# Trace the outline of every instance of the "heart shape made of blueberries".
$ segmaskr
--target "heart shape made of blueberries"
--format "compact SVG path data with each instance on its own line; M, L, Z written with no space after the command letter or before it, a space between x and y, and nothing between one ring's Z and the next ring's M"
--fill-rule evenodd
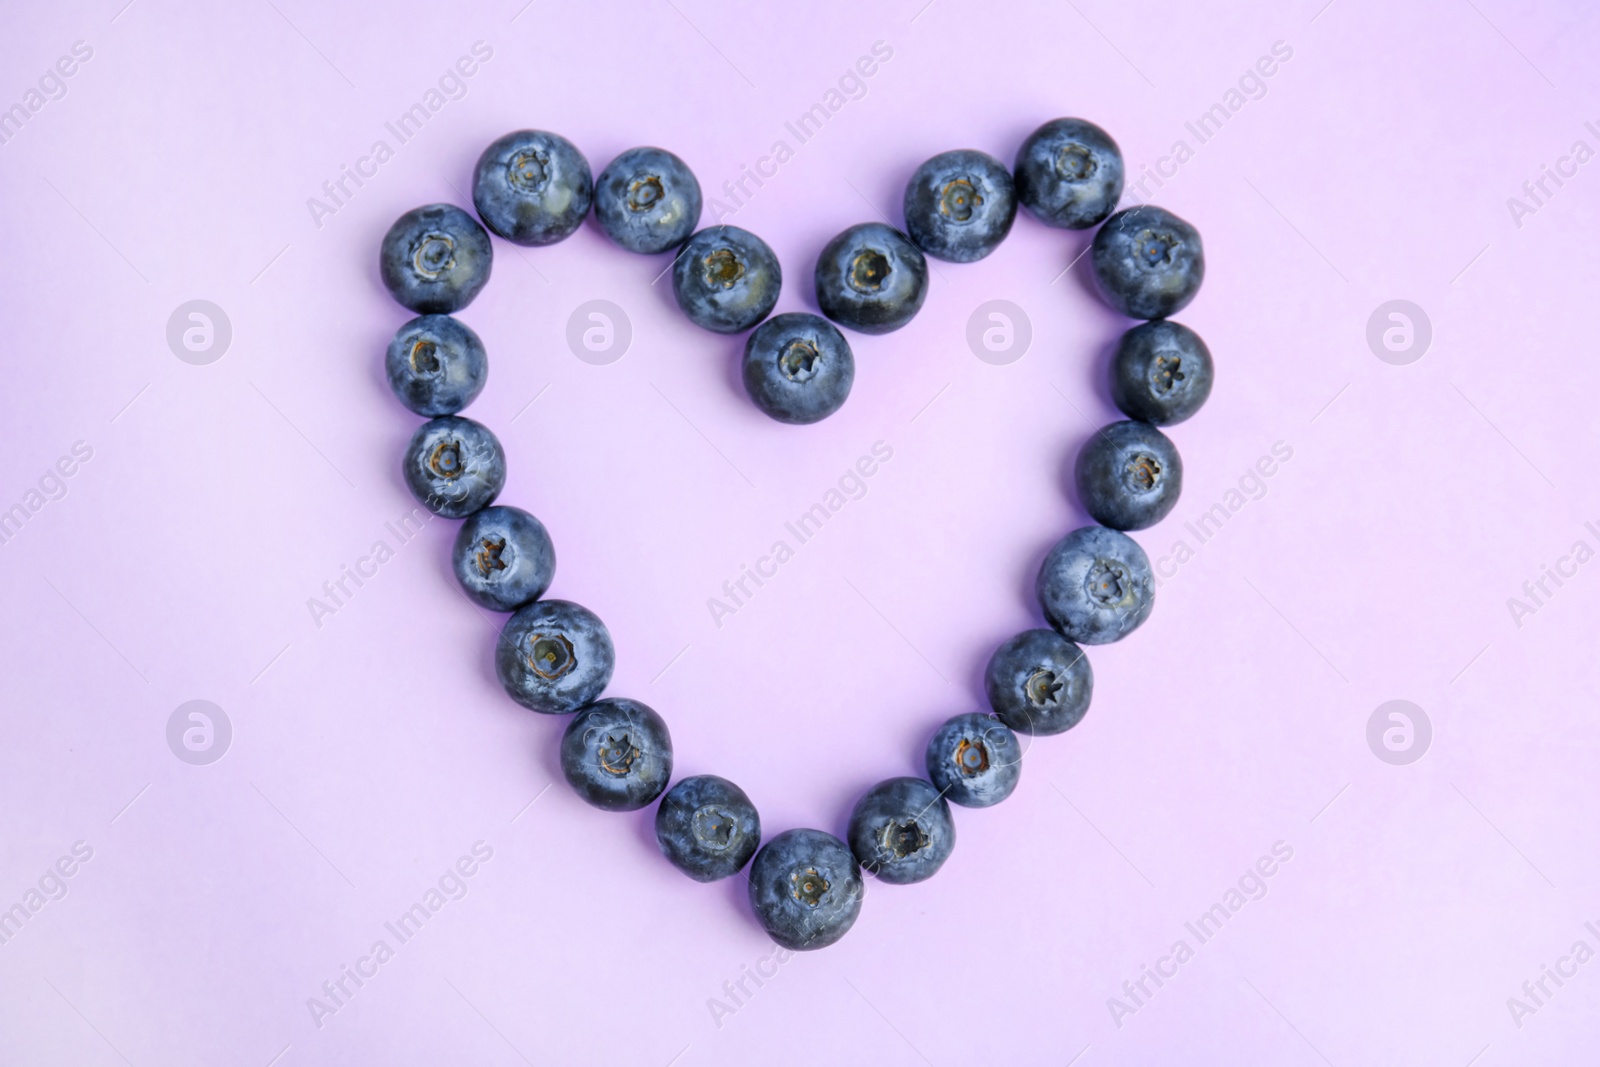
M1081 646L1119 641L1149 617L1155 588L1149 559L1127 532L1151 527L1174 508L1183 484L1180 454L1161 429L1191 417L1211 393L1213 361L1201 337L1168 317L1190 303L1204 278L1204 251L1196 228L1164 209L1144 204L1117 212L1125 172L1119 147L1102 129L1079 118L1047 121L1023 142L1011 169L982 151L958 150L935 155L916 170L905 189L903 231L875 221L846 228L823 247L813 273L820 312L772 314L784 279L778 258L760 237L727 224L698 229L703 197L693 172L674 154L652 146L626 150L594 178L585 156L566 138L536 129L512 132L490 144L477 163L472 190L477 219L457 205L431 204L402 214L381 242L380 275L395 300L419 315L399 328L386 352L387 380L404 406L428 419L411 437L401 466L407 486L424 508L462 523L452 549L452 567L465 595L483 608L511 614L496 641L495 670L510 698L535 712L572 716L560 742L560 768L577 795L600 809L633 812L657 801L656 836L664 856L690 877L706 883L745 872L753 911L773 941L790 950L817 949L838 941L855 923L864 896L863 869L884 883L903 884L929 879L951 854L956 834L950 806L987 807L1006 799L1019 781L1022 746L1016 734L1053 735L1074 727L1088 710L1094 676ZM995 650L984 675L991 712L956 715L938 728L925 750L926 777L891 777L868 790L853 808L845 840L818 829L789 829L763 842L760 815L742 788L713 774L672 781L673 745L666 722L642 701L604 695L616 653L605 623L579 603L542 599L554 576L555 549L542 523L525 510L495 502L507 475L503 448L490 429L459 414L484 388L488 361L482 341L453 314L467 306L489 281L494 252L490 234L527 247L566 239L593 212L600 229L622 249L645 255L672 254L673 294L688 320L709 331L747 335L741 373L752 403L780 423L811 424L845 404L856 374L851 346L839 326L867 336L895 331L916 316L927 294L929 256L952 263L972 263L992 253L1011 230L1019 204L1048 227L1097 230L1091 247L1093 276L1108 305L1140 323L1124 333L1113 358L1110 393L1127 420L1102 427L1079 452L1074 471L1080 500L1097 523L1070 532L1048 553L1035 584L1046 626L1020 632Z

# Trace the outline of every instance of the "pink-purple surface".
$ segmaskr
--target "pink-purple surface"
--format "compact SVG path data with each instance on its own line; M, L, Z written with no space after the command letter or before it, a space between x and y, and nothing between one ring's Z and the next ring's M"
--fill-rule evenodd
M1021 1063L1538 1064L1579 1063L1600 1035L1600 902L1595 663L1600 534L1593 336L1600 133L1594 9L1576 2L1136 4L741 5L700 0L370 5L104 1L10 8L0 38L0 103L29 115L0 147L6 370L0 510L19 505L0 548L5 732L0 788L0 923L0 1061L9 1064ZM496 623L452 589L446 520L403 542L388 527L412 509L396 461L416 421L386 390L379 356L404 313L378 283L375 250L392 218L420 202L467 202L473 160L493 137L526 125L563 132L599 167L636 143L668 146L697 170L716 215L765 236L788 274L779 310L808 310L815 251L843 226L898 213L905 178L932 153L973 146L1008 160L1031 128L1059 114L1086 116L1112 132L1148 193L1203 231L1209 277L1183 319L1211 343L1219 373L1209 405L1174 431L1188 482L1174 515L1138 537L1166 574L1152 619L1125 643L1093 649L1095 704L1078 729L1031 744L1017 794L996 809L957 812L959 847L928 884L870 887L858 926L836 947L775 962L736 880L693 884L656 853L649 814L587 809L561 781L553 753L561 725L506 700L489 662ZM554 592L597 610L620 649L613 692L646 700L670 721L681 774L719 772L748 788L769 832L807 824L838 832L857 794L880 777L917 772L925 737L947 715L981 708L980 669L997 642L1038 620L1030 580L1049 544L1085 519L1070 487L1070 459L1094 426L1116 417L1103 382L1120 321L1093 296L1077 235L1022 219L990 260L935 268L925 310L900 333L859 337L856 389L839 415L808 429L773 424L743 398L732 340L687 325L652 259L611 248L592 224L550 249L497 246L493 281L463 316L488 344L490 385L469 412L501 435L511 470L503 498L541 516L560 553ZM223 708L233 734L221 760L191 766L167 742L174 709L196 698ZM210 364L181 361L167 341L168 316L194 298L222 308L232 343ZM597 366L568 347L568 318L592 299L615 303L632 329L621 359ZM1022 358L999 366L974 356L968 321L989 300L1011 301L1032 327ZM879 442L893 456L803 545L785 530ZM479 862L404 943L388 928L478 844ZM479 42L480 57L403 145L389 127ZM1368 344L1375 309L1411 300L1409 351ZM781 539L795 554L736 606L723 590ZM1420 716L1369 744L1374 710L1398 698L1432 724L1425 744ZM838 106L804 144L787 125L817 104Z

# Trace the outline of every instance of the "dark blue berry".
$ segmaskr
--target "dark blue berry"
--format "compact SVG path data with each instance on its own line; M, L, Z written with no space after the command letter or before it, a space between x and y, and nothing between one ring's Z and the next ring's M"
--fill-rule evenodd
M854 359L848 343L838 329L824 319L808 313L784 313L767 320L748 337L743 358L743 380L749 396L760 409L778 421L794 424L814 423L838 410L848 397L854 378Z
M778 299L783 277L778 259L769 246L757 236L735 226L719 225L695 233L681 250L673 265L673 288L677 302L690 321L706 329L721 333L739 333L757 324L770 313Z
M450 204L433 204L410 210L398 218L383 238L380 254L380 272L386 288L400 304L420 314L449 314L468 306L490 278L493 254L488 234L468 213Z
M1154 581L1148 558L1140 546L1125 534L1100 526L1087 526L1071 532L1058 542L1045 559L1037 580L1037 593L1046 619L1060 635L1080 644L1103 644L1118 640L1134 630L1147 618L1153 605Z
M484 346L475 332L459 321L447 315L422 315L400 326L387 348L386 373L391 388L399 400L413 412L428 417L455 414L469 404L483 389L487 375L487 361Z
M1050 629L1030 629L1004 642L992 656L985 671L985 691L995 715L1012 730L1031 735L1054 735L1072 728L1083 718L1089 706L1093 687L1093 674L1088 658L1077 645Z
M1011 794L1019 781L1022 749L1014 732L994 716L978 713L968 713L953 717L943 724L929 742L924 756L931 783L949 801L967 807L987 807L999 803Z
M506 474L504 451L495 435L481 424L461 416L444 416L430 420L417 429L409 441L403 458L402 473L409 489L424 507L446 518L463 518L492 503L504 485Z
M865 890L858 866L849 848L836 837L815 829L794 829L779 834L763 846L752 863L748 879L751 905L767 934L780 946L799 951L821 948L835 943L850 929L859 914Z
M1098 224L1114 211L1123 189L1124 165L1117 143L1099 127L1082 119L1064 118L1045 123L1030 135L1018 151L1015 166L1016 198L1043 223L1059 228L1084 229Z
M711 882L741 871L759 848L761 832L758 812L743 790L733 783L713 774L682 779L668 792L657 809L655 824L657 841L664 855L677 867L696 881Z
M655 711L639 701L622 698L606 698L586 705L568 725L561 740L560 761L565 778L582 799L599 808L611 811L632 811L646 806L660 796L669 782L674 755L667 725Z
M903 206L908 236L926 254L942 260L965 263L982 259L993 251L1008 234L1015 216L1016 204L1011 175L999 160L975 150L954 150L937 155L920 166L907 184Z
M827 244L819 257L814 276L817 301L825 316L840 324L863 333L880 334L896 330L910 321L924 303L928 284L927 263L921 251L896 229L881 223L864 223L845 229Z
M1144 529L1163 519L1176 506L1182 487L1182 464L1174 444L1155 427L1140 421L1123 421L1107 425L1087 441L1078 454L1075 472L1079 498L1090 515L1105 526L1122 531Z
M597 222L608 238L627 250L645 254L656 254L680 246L694 232L702 207L701 189L691 170L676 155L655 147L638 147L620 154L603 170L595 184L594 205Z
M856 804L849 821L848 838L852 852L865 870L888 884L910 884L932 877L948 857L955 843L955 829L947 801L933 785L920 778L900 777L885 780L868 791Z
M1168 317L1188 305L1200 288L1204 275L1204 255L1199 233L1191 224L1160 207L1145 205L1122 211L1110 218L1095 236L1092 249L1093 272L1104 299L1114 309L1134 319L1154 319Z
M608 630L595 614L572 602L546 599L526 605L509 618L498 639L495 658L497 675L509 695L519 703L541 713L560 714L572 712L596 699L610 681L614 665L614 647Z
M452 552L452 566L464 592L478 605L497 611L511 612L541 597L554 579L555 559L553 545L543 524L523 509L503 505L484 508L468 518L457 533Z
M1188 420L1204 403L1213 388L1213 364L1209 350L1201 338L1185 325L1161 318L1135 326L1124 333L1112 364L1111 389L1114 402L1125 415L1160 427Z
M566 238L580 226L593 201L593 180L588 162L573 144L561 136L544 131L524 130L507 134L489 145L477 162L473 184L473 201L485 225L494 233L517 244L531 246L548 245Z

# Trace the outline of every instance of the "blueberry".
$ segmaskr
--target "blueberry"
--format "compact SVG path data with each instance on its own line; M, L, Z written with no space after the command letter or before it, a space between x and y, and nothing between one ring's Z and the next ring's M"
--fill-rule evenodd
M385 286L400 304L420 314L449 314L468 306L490 278L493 252L487 232L466 212L450 204L433 204L413 209L400 216L386 233L380 250L380 272Z
M476 603L493 611L511 612L541 597L551 584L555 567L554 549L545 527L531 514L518 508L504 505L487 507L473 514L459 529L452 550L452 566L463 591Z
M460 416L443 416L431 420L418 428L409 441L403 458L402 473L408 487L418 501L431 511L446 518L463 518L492 503L504 485L506 474L504 451L495 435L480 423Z
M1114 402L1125 415L1158 426L1177 424L1194 415L1210 395L1213 381L1213 365L1209 349L1194 331L1176 322L1160 319L1136 325L1123 334L1113 361L1111 385Z
M880 782L860 798L851 814L848 832L850 847L862 867L887 884L910 884L932 877L948 857L955 843L955 829L947 801L933 785L921 778L899 777Z
M544 599L522 607L506 622L497 642L495 661L498 677L509 695L519 703L541 713L560 714L571 712L596 699L611 680L614 663L614 647L608 630L596 615L574 602Z
M1083 644L1102 644L1116 641L1133 631L1147 618L1153 605L1154 587L1152 571L1146 553L1127 535L1101 526L1086 526L1068 534L1052 548L1041 568L1035 587L1046 619L1056 631L1069 640Z
M1117 213L1097 232L1092 245L1092 267L1100 292L1111 307L1132 318L1153 319L1168 317L1188 305L1199 289L1204 277L1204 255L1199 233L1191 224L1164 209L1146 204Z
M749 876L749 891L752 907L768 935L780 946L797 951L826 947L841 939L858 918L864 893L860 870L849 848L835 836L815 829L794 829L779 834L763 846L752 863Z
M785 313L771 318L751 333L746 343L743 361L743 378L747 393L759 408L777 421L794 424L815 423L839 409L848 397L854 378L854 360L850 347L840 331L824 319L808 313Z
M1182 484L1182 464L1174 444L1155 427L1140 421L1121 421L1104 427L1085 444L1077 456L1075 475L1078 494L1087 512L1104 526L1123 531L1144 529L1163 519L1177 504Z
M1114 211L1123 189L1124 167L1120 151L1114 140L1100 127L1081 119L1063 118L1045 123L1030 135L1018 151L1015 166L1016 198L1043 223L1059 228L1084 229L1097 225Z
M987 807L998 803L1012 794L1020 777L1022 747L1013 731L993 716L979 713L956 715L943 724L929 742L925 755L927 769L933 786L950 801L966 807Z
M1008 234L1015 216L1016 204L1011 175L999 160L975 150L954 150L937 155L920 166L907 184L903 207L908 236L925 254L944 260L963 263L974 262L990 254Z
M588 162L573 144L561 136L544 131L524 130L507 134L489 145L477 162L473 184L473 201L487 228L503 238L524 246L548 245L565 239L581 225L593 200L593 180Z
M680 246L694 230L700 216L702 201L700 187L691 170L676 155L655 147L638 147L620 154L602 171L594 187L594 207L598 225L613 242L628 250L645 254L656 254Z
M782 282L780 263L770 247L757 236L737 227L721 225L704 229L688 239L673 265L673 291L679 305L691 322L711 331L732 334L750 328L767 316L778 300Z
M638 701L622 698L606 698L584 706L568 725L561 740L560 761L565 778L580 797L595 807L611 811L633 811L648 805L664 792L670 778L673 760L671 739L665 722L653 709Z
M1066 731L1080 722L1088 709L1093 687L1093 674L1089 660L1077 645L1050 629L1030 629L1004 642L990 659L985 672L985 691L997 718L1012 729L1030 735L1052 735Z
M387 348L386 367L388 381L397 398L413 412L428 417L455 414L471 402L483 389L487 374L485 347L474 331L449 315L429 314L412 319L399 328Z
M741 871L759 848L761 832L758 812L743 790L733 783L713 774L682 779L668 792L657 809L655 827L657 841L664 855L677 867L696 881L711 882Z
M842 325L867 334L885 334L906 325L922 306L927 292L928 277L926 261L921 251L896 229L881 223L864 223L845 229L825 246L816 265L814 277L817 301L824 315Z

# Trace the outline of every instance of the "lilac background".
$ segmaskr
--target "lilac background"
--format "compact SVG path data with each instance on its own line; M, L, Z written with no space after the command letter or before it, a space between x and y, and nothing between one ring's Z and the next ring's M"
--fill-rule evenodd
M1600 566L1590 562L1519 626L1506 603L1597 523L1594 331L1596 162L1516 224L1506 201L1599 125L1593 8L1490 0L1397 5L1348 0L1171 7L1147 3L806 5L807 12L697 0L332 6L297 0L212 4L113 0L10 8L0 38L2 107L81 40L94 55L0 152L0 273L7 296L4 509L80 440L94 454L0 551L6 744L0 751L0 908L13 904L78 840L94 855L0 952L0 1060L8 1064L667 1063L1574 1063L1600 1033L1600 963L1588 962L1518 1027L1506 1002L1600 923L1595 641ZM692 884L656 854L649 819L588 810L560 781L553 749L563 723L519 710L493 680L492 620L452 591L443 520L402 547L383 527L411 509L396 460L416 421L386 392L379 355L401 320L374 270L379 237L403 209L460 196L483 145L524 125L562 131L599 167L639 142L676 150L716 197L881 40L893 58L730 219L772 242L789 276L779 310L807 309L814 253L839 228L897 210L909 171L935 151L974 146L1005 158L1045 118L1082 114L1113 132L1136 176L1182 137L1196 153L1154 197L1203 230L1210 273L1186 320L1217 354L1218 386L1206 410L1174 431L1188 474L1178 511L1138 539L1159 559L1280 440L1294 455L1161 590L1154 616L1132 640L1093 650L1095 706L1080 728L1033 744L1017 794L998 809L957 812L959 848L931 883L870 889L858 926L835 948L790 959L748 997L724 991L771 951L734 883ZM937 267L925 311L891 337L853 337L860 373L846 408L812 429L781 428L748 405L733 370L740 343L688 326L651 260L612 249L592 226L547 250L497 244L493 283L463 316L487 341L493 374L470 414L498 432L510 456L504 496L545 520L560 552L554 592L596 609L620 648L614 692L647 700L671 722L681 774L719 772L747 786L770 832L802 824L839 831L856 794L881 776L915 772L927 733L947 715L981 708L980 669L996 643L1036 621L1030 578L1053 539L1085 521L1070 488L1070 459L1094 426L1115 417L1103 379L1120 322L1087 288L1085 239L1024 219L989 261ZM879 440L894 457L739 613L715 627L705 604ZM468 886L319 1029L306 1005L480 839L494 851ZM307 204L478 41L494 55L337 213L314 225ZM1118 1026L1108 1004L1214 903L1281 840L1294 854L1212 941ZM224 707L235 735L220 763L182 764L164 740L172 709L197 697ZM200 297L226 309L233 344L208 367L176 360L163 334L173 308ZM1435 736L1419 763L1390 767L1367 747L1368 716L1397 697L1424 708ZM1432 319L1432 348L1407 367L1380 362L1364 340L1369 314L1401 297ZM623 307L634 335L620 362L592 367L567 349L568 315L593 298ZM1013 365L980 363L964 339L974 308L999 298L1025 310L1034 340ZM1206 145L1185 129L1280 40L1293 55ZM398 552L319 629L306 603L382 537Z

